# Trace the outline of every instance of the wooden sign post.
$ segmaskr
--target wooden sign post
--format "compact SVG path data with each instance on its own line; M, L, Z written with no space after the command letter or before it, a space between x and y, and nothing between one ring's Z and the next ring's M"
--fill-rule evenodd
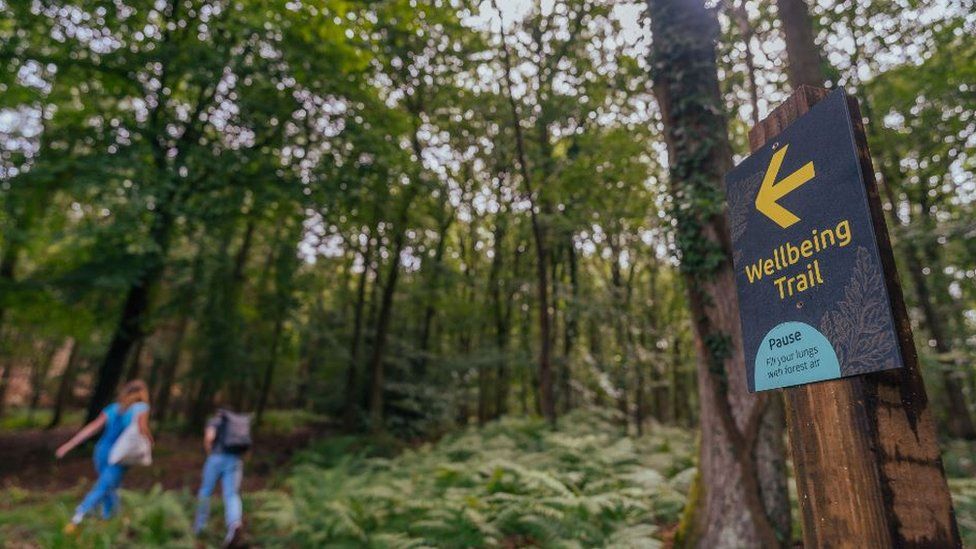
M938 446L935 426L920 373L909 321L896 269L857 100L847 97L856 150L880 262L901 367L892 370L879 363L875 372L836 379L781 389L786 401L790 440L803 523L804 547L961 547L961 543ZM750 146L754 152L761 149L828 95L827 90L802 85L794 94L749 132ZM777 209L779 196L789 188L755 202L782 226L793 221ZM813 186L803 180L802 166L781 171L798 173L786 187ZM817 192L831 192L829 178L825 178Z

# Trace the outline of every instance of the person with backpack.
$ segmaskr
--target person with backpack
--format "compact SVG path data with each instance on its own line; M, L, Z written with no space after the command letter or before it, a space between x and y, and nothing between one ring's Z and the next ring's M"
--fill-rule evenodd
M205 527L209 517L209 505L211 496L218 482L220 482L224 502L227 533L224 541L226 546L234 545L241 532L243 513L242 501L239 494L243 471L243 457L249 450L252 444L251 435L251 419L249 415L236 413L221 408L206 424L204 436L204 445L207 455L203 468L201 485L198 494L198 505L194 525L194 532L198 537Z
M144 464L153 441L149 425L149 397L147 385L139 379L124 384L116 401L104 408L97 418L87 424L70 439L56 450L56 457L60 459L102 429L102 434L95 446L93 457L98 479L76 509L70 521L65 527L65 533L74 533L88 512L100 505L104 519L111 518L118 506L119 498L117 492L130 463L130 440L134 436L143 438L138 462ZM117 444L124 438L127 446L120 454Z

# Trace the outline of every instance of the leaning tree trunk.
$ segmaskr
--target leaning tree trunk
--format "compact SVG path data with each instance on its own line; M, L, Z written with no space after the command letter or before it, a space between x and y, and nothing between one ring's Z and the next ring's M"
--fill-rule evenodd
M662 114L669 154L670 176L677 223L677 242L682 258L681 266L689 296L698 362L701 421L698 492L684 518L678 541L685 546L710 547L782 547L790 542L785 467L758 466L755 456L782 453L782 423L767 422L774 428L764 429L770 397L748 395L743 361L737 299L724 204L722 177L732 164L717 75L715 44L719 29L714 14L705 8L702 0L648 0L654 44L651 59L655 93Z
M154 217L150 235L151 240L158 249L147 259L148 264L127 291L123 307L107 352L98 372L95 388L90 398L87 410L87 421L93 420L112 399L123 374L130 351L143 334L146 317L149 311L151 295L162 274L173 218L168 211L160 209Z

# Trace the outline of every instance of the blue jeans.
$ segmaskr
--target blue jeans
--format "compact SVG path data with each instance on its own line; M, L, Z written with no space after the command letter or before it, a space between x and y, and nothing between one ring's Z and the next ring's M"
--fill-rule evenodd
M219 453L209 455L203 467L202 483L198 495L198 506L194 526L194 532L199 533L205 528L209 515L209 502L218 481L221 481L221 488L225 510L225 520L228 530L241 524L243 509L239 492L243 470L243 464L239 455Z
M118 506L119 498L117 492L127 467L120 465L113 465L108 463L108 456L111 449L110 445L96 445L93 458L98 477L95 484L76 509L75 516L81 518L101 503L102 507L102 514L104 518L110 518Z

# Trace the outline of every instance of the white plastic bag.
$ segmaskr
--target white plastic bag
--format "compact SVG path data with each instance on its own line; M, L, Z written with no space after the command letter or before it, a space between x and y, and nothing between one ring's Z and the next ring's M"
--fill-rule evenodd
M123 431L110 450L109 459L109 463L130 466L136 465L147 466L152 464L151 445L149 440L139 432L138 422L133 420L131 424Z

